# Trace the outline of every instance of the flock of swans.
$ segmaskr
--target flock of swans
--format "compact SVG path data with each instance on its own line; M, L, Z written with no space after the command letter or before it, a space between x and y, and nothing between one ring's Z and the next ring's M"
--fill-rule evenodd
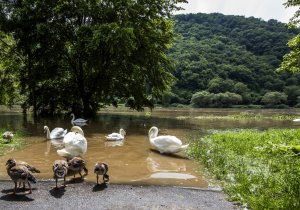
M54 128L51 132L48 126L44 125L44 130L47 140L62 140L63 148L56 151L58 155L65 158L67 160L55 160L53 166L54 177L56 181L56 189L57 187L57 180L63 178L64 182L62 186L66 186L65 182L68 171L72 171L75 178L75 173L78 173L83 179L82 170L83 170L87 176L88 170L86 167L85 162L82 158L87 151L87 141L82 130L81 126L87 123L87 120L80 118L76 120L74 114L70 114L72 118L71 123L73 126L69 132L66 129L58 127ZM27 183L29 187L29 193L32 193L30 182L36 183L36 180L32 173L40 173L40 171L34 167L23 161L17 161L13 159L9 159L6 164L7 173L15 183L14 194L16 194L17 184L19 181L19 188L22 182L25 190L25 183ZM148 135L149 141L152 147L153 147L161 153L177 153L187 148L189 144L183 145L181 140L174 136L168 135L158 135L158 128L154 126L149 129ZM105 184L109 181L109 177L107 173L108 169L108 164L101 162L96 162L94 168L94 172L97 176L97 184L99 183L98 179L99 175L103 175L103 180ZM117 142L124 140L126 134L125 130L121 128L118 133L112 133L104 137L110 142L114 141ZM14 137L12 132L7 131L3 134L3 138L11 140Z
M67 129L59 128L54 128L51 132L47 126L44 126L44 130L47 134L47 139L59 139L63 138L63 142L64 148L56 151L59 155L67 159L71 159L74 157L82 157L86 153L87 149L87 141L85 137L82 128L76 125L72 127L70 132L67 132ZM181 140L175 136L167 135L158 135L158 128L154 126L149 129L148 135L149 141L152 146L161 153L177 153L187 148L188 144L183 145ZM121 128L118 133L112 133L105 136L108 141L120 141L124 140L126 134L125 130ZM73 125L77 123L85 123L88 121L80 118L76 120L74 114L71 114L72 118L71 122Z

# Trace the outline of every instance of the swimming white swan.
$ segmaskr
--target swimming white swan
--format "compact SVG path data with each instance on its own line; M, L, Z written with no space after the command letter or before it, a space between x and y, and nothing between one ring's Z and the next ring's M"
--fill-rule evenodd
M297 118L292 121L296 122L300 122L300 118Z
M158 128L154 126L152 127L151 127L148 134L149 138L150 144L154 147L161 153L176 153L181 151L187 148L188 146L188 144L184 145L183 146L181 140L174 136L166 135L157 136L158 134Z
M112 141L119 141L124 139L126 134L125 130L121 128L119 131L119 133L112 133L106 136L105 136L107 140Z
M88 120L87 120L80 118L75 119L75 116L72 112L71 114L72 120L71 119L71 124L76 125L85 125Z
M44 132L48 133L47 134L46 138L49 139L58 139L62 138L66 135L67 131L67 129L63 130L65 129L58 127L54 128L50 133L50 131L48 127L49 126L44 126Z
M63 140L64 148L60 150L57 150L57 152L60 156L64 157L68 160L72 159L74 157L81 157L86 153L87 149L87 141L82 130L79 126L73 126L70 132L65 135Z

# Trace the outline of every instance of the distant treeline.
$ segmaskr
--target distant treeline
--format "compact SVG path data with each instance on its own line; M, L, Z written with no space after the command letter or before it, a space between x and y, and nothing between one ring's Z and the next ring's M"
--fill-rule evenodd
M274 107L280 108L300 106L300 75L287 72L276 72L282 60L283 55L289 51L287 44L288 40L299 33L299 29L288 29L286 24L273 20L265 21L253 17L247 18L240 16L224 15L216 13L210 14L199 14L176 15L174 18L175 24L175 30L178 35L174 44L169 53L173 60L176 66L174 75L177 79L169 93L164 95L161 101L162 105L170 105L177 106L181 104L186 105L191 105L195 107L229 107L236 105Z

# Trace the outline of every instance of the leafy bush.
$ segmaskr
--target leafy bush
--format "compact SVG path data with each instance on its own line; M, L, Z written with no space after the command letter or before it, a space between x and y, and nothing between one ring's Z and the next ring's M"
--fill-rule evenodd
M195 107L205 107L210 105L211 103L211 99L213 94L210 93L206 91L201 91L199 92L198 92L192 95L191 102L192 106Z
M286 102L287 101L287 97L289 97L284 93L275 91L273 92L268 92L262 97L261 102L267 106L272 106L281 104Z
M242 102L242 97L238 94L233 93L229 92L221 93L213 94L215 93L210 93L206 91L201 91L194 94L193 95L191 101L192 106L195 107L230 107L233 105L238 104Z

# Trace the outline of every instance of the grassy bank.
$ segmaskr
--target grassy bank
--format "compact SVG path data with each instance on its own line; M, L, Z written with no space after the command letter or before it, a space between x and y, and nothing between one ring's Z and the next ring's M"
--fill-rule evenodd
M213 176L222 183L225 191L233 201L237 201L243 205L252 209L300 209L300 201L299 197L300 193L300 130L292 129L271 129L266 131L250 130L243 130L215 132L200 139L195 140L188 152L190 156L202 162L205 166L209 174Z
M7 130L0 129L0 135L1 133L0 140L0 155L2 155L6 153L11 151L20 149L21 148L25 145L24 141L22 141L22 138L25 134L21 132L19 132L15 133L13 138L11 142L7 142L2 138L2 134Z
M264 120L268 119L273 120L292 120L298 117L296 116L298 115L285 114L281 114L275 115L265 116L261 114L254 113L248 112L242 112L238 114L223 115L225 116L215 115L211 115L193 116L194 117L188 116L180 116L176 118L178 119L182 119L193 118L202 120L203 119L216 119L235 120Z

